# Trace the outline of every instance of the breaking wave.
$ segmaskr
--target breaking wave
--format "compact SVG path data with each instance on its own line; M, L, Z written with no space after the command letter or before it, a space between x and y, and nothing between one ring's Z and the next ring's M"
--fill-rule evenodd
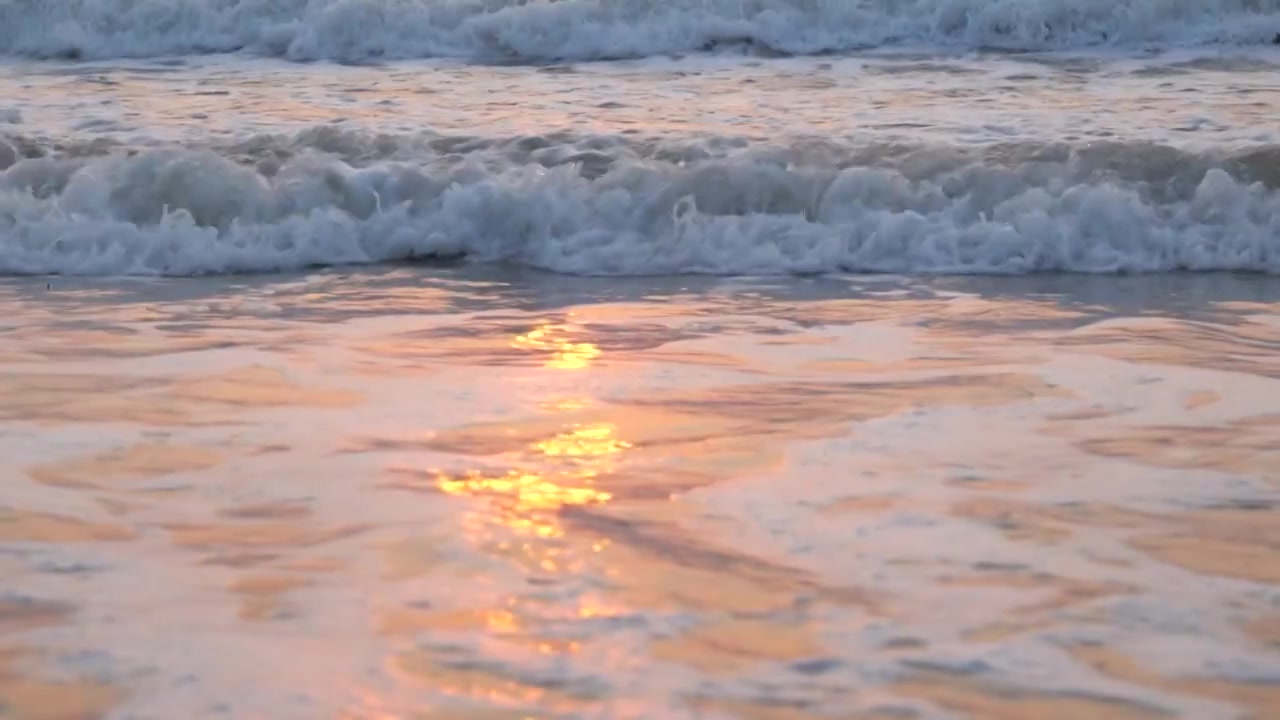
M0 0L0 54L44 58L109 59L243 51L298 60L366 61L370 59L444 57L523 62L633 58L735 46L782 54L812 54L897 46L938 46L964 49L1067 50L1104 46L1158 48L1216 45L1252 45L1280 42L1280 0Z
M1268 145L1224 156L1147 144L1015 144L986 147L851 145L800 139L755 144L724 138L672 140L570 135L490 138L371 136L325 128L289 137L265 136L233 146L172 147L135 151L70 147L51 154L32 141L0 142L0 274L181 275L253 272L437 258L508 262L574 274L772 274L836 272L965 273L1236 271L1280 273L1280 148Z

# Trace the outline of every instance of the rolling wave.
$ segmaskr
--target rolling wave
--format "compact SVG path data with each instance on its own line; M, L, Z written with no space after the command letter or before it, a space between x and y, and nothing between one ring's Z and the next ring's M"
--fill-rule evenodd
M1229 154L1198 153L1141 143L1075 145L1026 143L978 148L918 145L840 145L828 141L778 140L754 145L725 139L646 141L609 136L477 138L368 136L323 129L289 137L267 136L232 146L170 147L136 150L64 147L55 154L30 141L0 144L0 274L183 275L278 271L317 266L445 258L514 263L566 273L598 275L827 273L832 272L967 273L1234 271L1280 273L1280 147L1263 146Z
M732 47L790 55L827 53L896 46L935 46L964 49L990 48L1014 51L1071 50L1098 47L1162 48L1280 43L1280 0L39 0L0 0L0 54L41 58L105 59L236 52L241 51L298 60L368 61L374 59L442 57L523 62L633 58Z

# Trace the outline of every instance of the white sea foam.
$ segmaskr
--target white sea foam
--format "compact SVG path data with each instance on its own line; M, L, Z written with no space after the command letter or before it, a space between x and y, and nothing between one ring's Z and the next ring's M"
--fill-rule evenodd
M1179 47L1222 44L1271 44L1280 30L1280 0L241 0L1 0L0 5L0 54L44 57L111 58L244 51L304 60L427 57L501 58L527 61L637 57L702 50L726 44L791 54L807 54L901 45L937 45L962 48L986 47L1023 50L1059 50L1101 46Z
M391 158L373 156L353 136L305 135L219 149L175 147L88 157L24 157L0 173L0 272L11 274L210 274L447 257L510 262L575 274L775 274L847 271L949 273L1237 271L1280 272L1280 193L1273 173L1274 147L1224 159L1146 145L1072 146L1015 145L979 150L826 146L821 154L801 142L739 147L721 141L677 148L594 136L559 142L530 138L379 141Z

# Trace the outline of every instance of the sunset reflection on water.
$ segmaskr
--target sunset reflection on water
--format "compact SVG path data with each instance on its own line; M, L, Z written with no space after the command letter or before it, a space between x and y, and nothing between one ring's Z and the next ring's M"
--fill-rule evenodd
M608 540L574 533L560 515L565 508L607 505L616 498L600 484L634 445L623 437L619 424L598 416L588 417L583 413L600 407L593 397L552 392L540 404L545 415L534 430L496 454L500 466L438 473L433 483L442 493L474 502L459 515L460 536L468 546L513 570L513 582L485 582L494 592L467 607L401 609L395 622L412 633L461 633L460 640L479 632L487 660L483 668L468 664L460 666L449 650L416 645L394 652L389 661L393 675L413 686L428 687L451 702L474 703L503 717L524 717L527 711L576 711L592 692L550 687L529 680L571 655L582 654L593 624L617 614L621 609L608 606L594 585L608 570L601 567ZM545 324L511 339L510 346L537 356L541 374L586 370L603 354L596 345L572 338L573 328Z
M601 348L590 342L573 341L572 337L576 329L573 325L555 325L549 324L540 326L524 334L518 335L511 341L512 348L534 351L546 354L545 367L568 370L579 370L587 368L602 355Z
M0 596L0 702L14 717L191 716L206 707L222 716L362 720L889 717L909 713L976 718L1280 717L1280 689L1263 683L1280 640L1280 619L1266 592L1280 582L1279 417L1263 400L1277 393L1280 304L1172 318L1096 311L1056 300L957 296L951 284L869 299L772 300L753 293L561 309L497 308L459 314L374 316L386 278L362 295L359 277L342 276L360 302L350 323L314 323L311 286L277 294L279 325L165 301L147 307L158 324L108 304L63 322L52 316L59 291L45 291L12 313L14 366L0 384L13 487L0 514L0 571L13 590ZM195 628L189 642L170 643L175 628Z
M586 558L602 552L609 543L604 539L571 537L558 513L564 508L606 505L615 497L597 482L615 471L618 459L634 445L622 437L617 423L596 419L575 421L582 411L597 404L590 397L559 397L542 404L545 410L567 421L550 426L551 435L532 439L510 455L515 462L504 472L473 470L438 477L438 488L446 494L486 501L461 519L464 535L472 546L512 562L529 576L572 583L587 574ZM527 637L535 633L522 616L594 618L614 614L587 593L580 593L569 606L551 607L515 593L484 612L486 630L500 638L533 640L533 647L542 655L577 651L579 643L560 639ZM560 370L583 370L602 355L592 343L569 341L559 334L566 331L558 326L543 326L513 339L513 346L551 353L544 366Z
M496 522L519 535L546 538L563 538L564 530L554 514L563 507L609 503L613 495L595 486L596 478L610 470L614 458L633 446L618 435L618 427L612 422L593 421L582 423L567 423L559 433L531 443L522 454L522 466L500 474L472 471L440 478L439 488L450 495L482 497L490 499L496 512L485 515L484 526ZM603 352L590 342L574 342L564 336L572 330L566 326L543 325L513 338L511 346L549 354L545 367L566 370L587 369ZM558 413L579 411L593 404L588 398L561 398L547 404L548 409Z
M597 478L611 470L611 458L632 446L616 436L616 427L605 422L572 428L549 439L531 444L529 448L547 459L556 460L555 467L542 471L513 471L500 475L473 471L457 476L442 476L439 482L440 490L451 495L488 499L487 507L468 513L461 521L469 543L517 562L527 573L569 576L583 571L584 556L604 550L608 541L596 539L589 541L570 538L557 513L564 507L602 505L614 499L611 493L596 486ZM525 602L514 596L504 600L505 607L485 611L487 629L498 635L517 635L525 632L517 612ZM570 614L580 617L595 617L609 614L595 604L582 600ZM535 645L542 654L574 650L578 643L539 641ZM539 614L545 614L550 608L539 608Z
M439 478L439 489L451 495L484 498L491 502L485 510L470 513L464 521L468 534L478 545L494 545L503 552L512 548L512 541L495 537L497 533L508 532L520 538L519 547L527 557L531 554L537 556L536 567L544 572L557 572L556 558L562 553L558 547L530 545L529 539L551 540L565 537L565 530L556 513L566 506L602 505L613 499L613 494L596 486L597 478L611 471L614 457L633 446L617 436L617 429L613 424L600 422L572 427L550 438L532 443L528 448L533 456L550 463L548 468L511 470L503 474L469 471L460 475L444 475Z

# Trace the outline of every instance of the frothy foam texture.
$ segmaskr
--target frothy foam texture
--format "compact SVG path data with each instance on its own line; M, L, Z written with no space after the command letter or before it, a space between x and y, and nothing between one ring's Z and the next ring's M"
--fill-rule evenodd
M935 45L965 49L1066 50L1100 46L1159 47L1274 43L1280 30L1280 2L1273 0L246 0L43 0L0 3L0 54L38 57L109 58L245 51L300 60L365 60L373 58L450 57L525 61L614 59L706 50L724 46L747 47L772 53L811 54L890 46Z
M615 137L482 139L369 137L329 130L287 138L268 137L224 148L163 148L88 157L54 156L16 158L40 149L12 142L2 154L13 162L0 176L0 272L11 274L112 274L179 275L286 270L311 266L444 258L512 262L571 274L779 274L847 271L941 273L1280 271L1280 202L1273 147L1217 158L1151 145L1016 144L975 150L943 147L841 146L828 142L628 141Z

